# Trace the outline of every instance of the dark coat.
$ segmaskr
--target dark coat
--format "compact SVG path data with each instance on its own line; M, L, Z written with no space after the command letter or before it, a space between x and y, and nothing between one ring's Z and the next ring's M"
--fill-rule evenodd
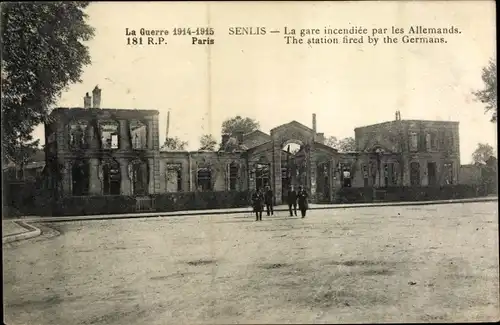
M254 211L262 211L263 209L264 202L264 198L263 194L259 192L256 192L252 194L252 204Z
M308 195L306 191L304 190L300 190L297 195L298 197L298 201L299 209L308 209Z
M265 192L265 203L269 205L272 205L273 203L273 197L274 199L273 191L270 189Z
M287 203L290 205L297 203L297 192L294 190L289 190L287 194Z

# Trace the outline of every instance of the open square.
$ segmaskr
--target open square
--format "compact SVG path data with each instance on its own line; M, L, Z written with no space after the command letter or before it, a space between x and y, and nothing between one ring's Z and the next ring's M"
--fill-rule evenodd
M68 222L37 224L43 231L42 237L4 245L4 307L6 324L137 324L224 323L296 323L494 321L499 319L499 279L497 202L459 204L319 210L310 211L305 219L291 218L284 212L256 223L252 214Z

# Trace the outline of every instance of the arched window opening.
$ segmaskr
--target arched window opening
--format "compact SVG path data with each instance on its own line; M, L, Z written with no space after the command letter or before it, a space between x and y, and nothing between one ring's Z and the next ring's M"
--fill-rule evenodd
M197 172L197 187L199 191L211 191L212 189L212 173L210 168L206 167L202 168L199 168Z
M294 155L298 153L302 148L303 150L303 145L298 141L287 141L289 142L285 142L282 148L283 152L289 154Z
M84 161L75 161L72 166L72 194L75 196L83 196L88 195L89 191L89 167L88 162Z
M433 131L429 131L431 132L426 133L426 146L427 152L437 151L438 149L438 140L437 133Z
M265 186L270 185L270 165L268 164L257 163L256 166L255 174L256 180L256 189L264 189Z
M132 146L133 149L136 150L146 149L147 147L147 132L148 132L146 123L143 122L139 120L133 120L131 121L130 122L130 131Z
M120 166L118 162L114 160L109 160L104 163L102 167L103 175L103 195L121 195L121 177Z
M298 168L305 159L303 142L299 140L294 139L290 139L282 143L281 150L281 165L282 193L287 193L289 186L302 182L302 174L298 175Z
M119 123L115 121L111 120L106 121L99 121L99 130L101 139L101 143L102 149L119 149Z
M409 144L410 146L410 151L414 152L418 151L418 134L415 132L410 132Z
M166 168L166 192L178 192L182 191L182 168L181 164L168 164Z
M87 131L88 123L85 121L76 121L78 122L73 122L69 124L70 145L71 149L85 149L87 146Z

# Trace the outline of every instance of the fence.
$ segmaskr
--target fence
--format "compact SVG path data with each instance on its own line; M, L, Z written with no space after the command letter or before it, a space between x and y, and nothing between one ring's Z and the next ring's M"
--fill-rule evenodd
M35 184L9 184L8 190L4 192L4 208L3 215L9 217L34 215L41 216L63 216L118 214L142 212L171 212L175 211L247 207L250 203L250 197L248 191L206 192L186 192L157 194L139 197L118 195L112 196L71 196L58 199L52 198L48 192L41 189L37 189Z
M359 203L378 202L419 201L426 201L456 199L469 198L485 196L489 194L487 186L483 185L464 185L454 185L435 187L398 187L376 188L341 188L336 194L335 199L335 203Z
M4 186L3 215L12 217L33 215L42 216L60 216L120 214L142 212L169 212L187 210L201 210L248 207L250 203L250 195L248 191L206 192L187 192L156 194L143 197L125 196L74 196L57 199L52 198L49 192L43 190L33 183L20 183ZM375 189L371 188L341 188L335 195L335 203L365 203L377 201L395 202L400 201L427 201L479 197L488 195L490 190L487 185L453 185L438 187L392 187Z

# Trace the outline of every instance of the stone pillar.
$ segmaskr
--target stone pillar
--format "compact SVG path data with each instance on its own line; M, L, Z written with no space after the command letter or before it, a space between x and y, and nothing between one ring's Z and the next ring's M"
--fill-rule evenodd
M402 179L402 185L405 186L410 186L410 170L409 161L408 157L407 157L403 155L402 159L403 165L403 174L401 175Z
M65 168L61 171L62 175L62 195L60 196L71 196L72 194L72 165L70 161L67 160L63 162Z
M453 183L454 185L459 184L459 180L460 166L460 160L459 158L453 161ZM494 182L493 184L495 184Z
M161 176L160 165L160 161L157 156L154 159L154 192L152 193L161 193Z
M272 161L273 165L272 172L273 170L274 188L275 200L275 204L278 205L282 203L282 185L281 162L281 147L279 141L273 141L273 157Z
M154 194L155 192L155 170L154 159L152 158L148 158L148 174L149 172L148 179L149 179L148 184L148 194Z
M238 173L239 177L239 186L238 191L243 191L248 190L248 184L247 182L249 178L248 171L247 166L246 168L246 163L241 163L240 166Z
M190 192L193 192L193 174L192 169L193 171L193 166L191 154L189 154L188 159L188 172L189 188L188 188Z
M312 142L310 146L309 157L309 164L308 168L310 172L310 188L311 202L316 202L317 177L317 159L315 151L315 148L313 143Z
M152 143L153 145L151 150L159 150L160 145L159 140L159 128L158 115L154 115L151 124Z
M150 150L154 150L154 143L153 138L154 140L153 133L153 122L152 120L148 120L147 123L147 148Z
M328 167L329 169L328 173L329 177L329 183L330 195L329 199L332 204L334 202L335 194L336 190L337 192L337 188L335 182L335 168L336 170L335 160L333 159L331 159Z
M334 203L337 197L337 192L341 190L342 186L341 181L341 171L340 173L337 169L338 166L336 165L334 166L333 167L333 186L335 190L335 192L333 197L333 201ZM338 165L338 162L337 163Z
M92 195L102 195L102 181L99 177L99 160L96 158L90 158L89 161L89 194Z
M385 185L385 175L384 166L386 162L384 158L382 156L380 161L379 172L380 175L379 180L379 187L384 187Z
M126 120L121 120L119 121L120 139L119 141L120 145L120 150L130 150L131 146L130 135L128 121Z
M86 140L88 144L90 149L97 150L99 149L99 144L98 133L94 125L93 121L89 121L89 123L87 131L87 135Z
M421 185L423 186L427 186L429 185L428 170L427 161L419 161L420 165L421 175Z
M159 170L159 180L160 188L157 193L163 193L167 192L167 172L168 174L167 166L168 162L165 160L158 160ZM189 189L189 184L188 169L187 164L182 163L184 164L181 164L181 179L182 177L181 191L185 192L190 190Z
M383 164L381 160L380 161L378 164L376 171L376 186L374 187L382 187L383 177L383 171L382 173L383 168Z
M69 139L70 137L69 132L69 128L64 122L66 121L59 120L55 123L57 123L56 137L57 145L57 153L61 153L69 149Z
M121 158L123 159L119 159L120 168L121 174L121 195L132 195L131 180L129 174L128 165L129 167L129 162L125 159Z

